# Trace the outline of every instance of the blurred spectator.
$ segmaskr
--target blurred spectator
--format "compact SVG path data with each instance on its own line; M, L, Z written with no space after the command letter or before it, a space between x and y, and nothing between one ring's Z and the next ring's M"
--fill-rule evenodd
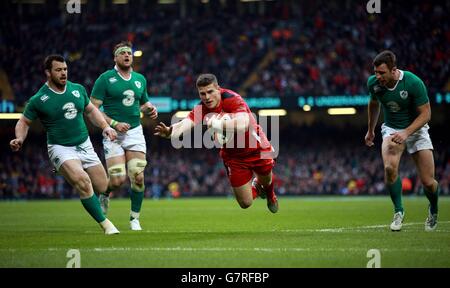
M241 87L243 96L262 97L274 96L287 97L303 95L367 94L366 81L372 72L371 59L382 49L393 49L400 60L399 67L416 73L423 79L431 95L437 92L449 92L450 25L448 19L450 1L383 1L382 14L370 15L365 11L366 1L299 0L295 1L264 1L265 9L240 9L247 4L231 5L225 9L206 9L208 4L190 2L189 15L180 17L179 4L158 6L155 1L130 1L128 5L111 5L109 0L100 10L99 1L88 1L80 15L69 15L52 1L42 5L21 4L17 1L2 2L0 44L0 69L6 70L18 104L22 105L38 90L45 80L42 63L45 56L52 53L64 54L68 62L70 80L84 84L90 91L98 75L111 65L113 45L125 39L133 41L134 47L143 51L143 56L135 59L135 68L147 77L149 94L169 96L175 98L197 98L194 80L199 73L210 72L220 76L223 87ZM350 194L367 195L385 194L383 165L378 153L363 146L361 133L345 132L321 127L307 128L289 129L289 138L281 141L280 153L275 170L278 193L284 195ZM150 163L146 168L146 196L156 198L171 196L170 183L177 183L179 197L231 195L225 170L215 150L195 149L184 151L162 146L148 147ZM78 196L60 175L52 173L42 136L30 135L21 153L0 153L0 199L70 198ZM450 146L435 141L436 176L442 187L442 194L450 195ZM411 194L418 194L421 185L411 160L409 156L399 169ZM113 197L125 197L128 192L125 188L116 193ZM97 138L96 151L104 158ZM1 151L9 151L9 147L4 146ZM29 145L35 142L41 145Z
M413 185L411 179L407 177L404 177L402 180L402 184L403 194L410 194L412 191Z
M297 128L290 126L289 133L281 130L280 151L274 171L278 194L284 195L319 195L323 194L366 195L387 195L383 184L384 174L382 162L378 152L361 144L361 135L348 127L344 130L317 126ZM146 168L146 197L156 199L167 197L171 198L197 196L221 196L232 195L224 167L215 149L175 149L167 142L160 142L154 147L148 147L150 164ZM30 133L22 151L18 153L0 153L0 199L78 198L77 194L64 180L62 176L51 172L52 168L49 163L42 136ZM441 186L443 195L449 195L450 181L450 152L447 144L436 141L434 154L436 161L436 176ZM419 194L421 185L416 173L411 157L405 154L399 170L403 181L404 194ZM104 159L100 139L93 138L94 149L99 153L100 159ZM128 190L124 188L113 195L113 197L128 197ZM6 146L0 151L8 151ZM324 139L323 134L330 138ZM295 142L289 141L296 138Z
M245 96L264 97L271 96L367 94L366 82L368 77L372 73L371 60L380 50L393 49L400 60L399 67L416 73L423 79L431 94L448 90L450 48L449 44L450 27L446 11L450 11L450 1L385 1L382 14L370 15L365 11L365 3L349 0L336 2L324 0L312 1L265 1L266 11L258 14L250 9L204 9L208 5L190 3L190 14L180 18L179 6L173 5L169 8L154 4L150 1L141 1L138 8L133 5L106 5L101 10L95 1L88 1L80 15L68 15L63 9L59 12L52 1L45 5L34 5L7 3L1 13L0 54L9 56L1 58L0 65L8 74L18 104L22 105L35 93L44 80L42 62L45 56L51 53L62 53L69 62L69 79L84 84L90 92L94 81L106 68L111 67L112 47L122 39L132 40L135 48L143 51L143 56L135 61L135 68L145 75L148 80L148 90L151 95L162 95L177 98L196 98L194 78L200 73L209 72L220 75L223 87L234 87ZM272 52L274 56L265 62L266 56Z

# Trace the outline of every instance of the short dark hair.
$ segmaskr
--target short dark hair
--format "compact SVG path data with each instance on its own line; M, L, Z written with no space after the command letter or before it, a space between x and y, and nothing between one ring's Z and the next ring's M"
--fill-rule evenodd
M211 74L202 74L197 78L196 85L198 87L204 87L214 83L214 84L218 84L218 81L215 75Z
M129 41L123 41L119 43L114 46L113 50L113 54L115 57L115 54L116 50L122 47L127 47L132 48L132 43Z
M62 62L62 63L66 62L64 57L60 55L56 54L52 54L52 55L47 56L44 61L44 70L51 70L52 68L52 63L53 61Z
M389 50L384 50L386 51L383 51L376 56L373 61L373 65L376 67L384 63L385 64L386 64L389 69L391 69L397 65L396 62L396 57L394 53L393 52Z

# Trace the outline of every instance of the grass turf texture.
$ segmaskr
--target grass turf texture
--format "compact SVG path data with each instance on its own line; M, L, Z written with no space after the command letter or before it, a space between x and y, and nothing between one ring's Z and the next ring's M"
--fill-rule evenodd
M259 199L247 210L240 209L233 198L178 199L153 201L145 198L141 215L142 231L129 231L129 200L112 198L109 217L120 231L119 235L105 236L100 228L83 209L80 202L75 200L55 201L34 201L0 202L0 267L65 267L69 259L66 255L69 249L80 249L81 267L310 267L365 267L370 259L367 255L368 249L379 249L381 256L381 267L450 267L450 197L440 197L439 222L436 232L424 232L424 225L428 202L425 197L404 197L406 216L402 232L390 232L389 227L393 214L389 197L302 197L294 198L280 197L280 211L275 215L266 209L265 200Z

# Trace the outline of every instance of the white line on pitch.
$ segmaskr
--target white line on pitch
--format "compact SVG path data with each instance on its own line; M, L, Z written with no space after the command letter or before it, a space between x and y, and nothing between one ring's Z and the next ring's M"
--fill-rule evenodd
M80 251L91 252L178 252L254 252L269 253L292 252L362 252L367 251L367 248L318 248L298 247L284 248L256 247L252 248L232 247L98 247L96 248L81 248ZM444 253L450 252L450 248L440 249L442 248L380 248L380 252L446 252ZM55 248L33 249L29 249L35 251L42 251L57 252L66 251L70 248L54 247ZM28 249L8 248L10 249L0 249L0 251L13 252L23 251Z
M372 225L366 226L344 227L333 228L315 229L294 229L280 230L276 232L323 232L338 233L346 231L361 230L367 230L374 229L387 228L389 227L388 223L383 225ZM409 223L404 223L403 226L407 226L424 225L424 222L413 222ZM439 223L441 224L446 223L450 223L450 221L440 221ZM445 232L449 232L446 229ZM439 227L438 230L435 231L439 231Z
M357 231L386 228L390 226L387 224L380 225L359 226L351 227L326 228L320 229L284 229L278 230L276 229L268 231L232 231L200 230L145 230L140 232L156 234L161 233L172 233L176 234L183 233L222 233L226 232L231 233L240 233L244 232L251 233L271 233L275 232L288 233L315 232L319 232L340 233L346 231ZM424 222L413 222L409 223L404 223L403 226L409 226L424 225ZM433 233L439 232L444 233L449 233L449 230L440 230L439 227ZM84 233L95 234L100 233L97 231L87 231ZM439 224L445 224L450 223L450 221L439 221Z
M269 253L282 252L336 252L334 251L343 252L352 252L367 251L367 248L306 248L302 247L282 248L271 248L257 247L253 248L231 247L100 247L96 248L83 248L79 251L96 252L130 252L137 251L160 252L237 252L265 252ZM419 249L415 248L402 248L398 249L386 248L381 248L380 251L385 252L449 252L450 249L428 248ZM66 251L68 248L48 248L48 251Z

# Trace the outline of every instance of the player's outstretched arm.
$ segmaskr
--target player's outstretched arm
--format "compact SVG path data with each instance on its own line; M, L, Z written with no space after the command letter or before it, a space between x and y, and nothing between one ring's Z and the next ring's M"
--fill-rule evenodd
M32 121L24 116L25 115L21 115L21 116L17 123L15 127L15 134L16 138L10 141L10 145L11 149L15 152L20 150L22 146L22 145L26 138L28 133L29 127L31 125Z
M232 115L231 119L227 119L219 118L217 114L208 119L206 119L207 127L213 129L217 131L224 131L224 130L232 132L244 132L248 130L249 125L250 121L249 114L245 112L239 112Z
M140 110L144 115L149 117L149 118L153 120L157 118L158 117L158 113L156 108L152 103L148 102L147 102L140 106Z
M173 127L171 126L167 126L162 122L161 122L155 127L155 131L154 135L157 136L159 136L166 139L170 138L172 133Z
M163 122L161 122L155 127L155 131L154 135L159 136L165 138L178 138L185 132L193 128L194 127L194 123L191 119L187 118L184 118L183 120L170 126L166 126Z
M90 102L86 107L85 110L85 114L91 123L98 127L102 129L102 133L105 138L105 136L107 137L112 141L116 139L117 135L116 131L108 125L108 124L100 111Z

